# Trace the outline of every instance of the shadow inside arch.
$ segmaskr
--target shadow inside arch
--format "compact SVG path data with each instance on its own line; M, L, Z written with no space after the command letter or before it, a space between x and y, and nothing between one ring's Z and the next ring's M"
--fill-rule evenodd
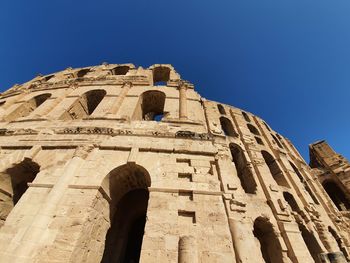
M277 263L284 262L283 259L282 248L278 238L277 234L274 230L273 226L269 219L261 216L255 219L254 224L253 234L258 240L260 244L260 248L262 256L265 262L273 263Z
M101 262L138 262L140 255L148 205L149 193L148 189L151 185L151 178L147 170L141 166L134 164L126 164L113 169L109 173L103 181L102 187L110 198L109 209L109 215L111 223L106 235L105 246L103 257Z
M16 205L28 188L28 183L33 182L36 176L40 170L40 166L29 158L25 158L21 161L13 164L3 170L0 174L0 226L3 225L6 219L14 207Z

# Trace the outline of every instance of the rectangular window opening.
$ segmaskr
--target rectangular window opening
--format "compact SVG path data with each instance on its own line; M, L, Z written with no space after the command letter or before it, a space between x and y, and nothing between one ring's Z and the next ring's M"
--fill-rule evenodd
M190 223L195 224L196 222L195 212L191 211L178 210L178 215L180 223L182 222L186 223Z
M192 174L188 173L178 173L178 178L184 181L193 182Z
M177 158L176 161L178 163L186 163L190 166L191 166L191 162L190 159L181 158Z
M180 190L178 194L179 196L179 198L185 199L191 201L193 201L193 191L184 191Z

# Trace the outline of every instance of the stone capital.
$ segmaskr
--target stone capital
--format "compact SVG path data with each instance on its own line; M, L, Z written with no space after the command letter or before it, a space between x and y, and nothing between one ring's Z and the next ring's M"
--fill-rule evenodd
M187 90L188 88L188 84L184 81L181 80L180 82L179 80L178 87L179 90L183 89Z

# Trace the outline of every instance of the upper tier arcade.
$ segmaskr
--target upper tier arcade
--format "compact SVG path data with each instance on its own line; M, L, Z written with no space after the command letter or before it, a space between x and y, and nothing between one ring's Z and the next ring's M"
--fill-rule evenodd
M259 132L250 119L256 119L263 128L270 129L262 119L236 108L204 99L195 90L191 83L182 79L172 66L168 64L159 64L153 65L146 69L129 64L105 64L75 69L71 68L45 76L38 76L23 84L14 86L0 95L0 121L5 125L1 131L3 135L19 134L24 132L23 127L26 127L26 135L37 134L46 129L52 133L74 133L77 128L82 130L94 127L102 133L112 134L117 133L141 134L153 136L155 132L162 136L190 136L204 139L208 139L213 136L224 136L239 137L230 114L236 114L243 117L247 122L247 127L253 135L257 143L263 145ZM270 132L273 144L282 149L282 143L275 132Z

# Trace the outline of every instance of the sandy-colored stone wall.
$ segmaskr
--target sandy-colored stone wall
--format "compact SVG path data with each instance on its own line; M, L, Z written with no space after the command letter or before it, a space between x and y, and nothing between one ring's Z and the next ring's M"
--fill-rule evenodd
M47 76L39 76L22 85L16 85L1 95L0 106L0 262L136 262L256 262L346 262L349 258L349 231L347 217L347 205L345 201L335 204L319 178L323 172L328 177L330 172L323 167L309 167L288 139L275 132L260 118L237 108L204 99L194 89L192 83L182 80L171 65L154 65L146 69L129 64L117 65L104 64L96 67L66 70ZM343 191L348 195L348 172L345 167L341 179L344 183ZM334 167L326 160L325 165Z

